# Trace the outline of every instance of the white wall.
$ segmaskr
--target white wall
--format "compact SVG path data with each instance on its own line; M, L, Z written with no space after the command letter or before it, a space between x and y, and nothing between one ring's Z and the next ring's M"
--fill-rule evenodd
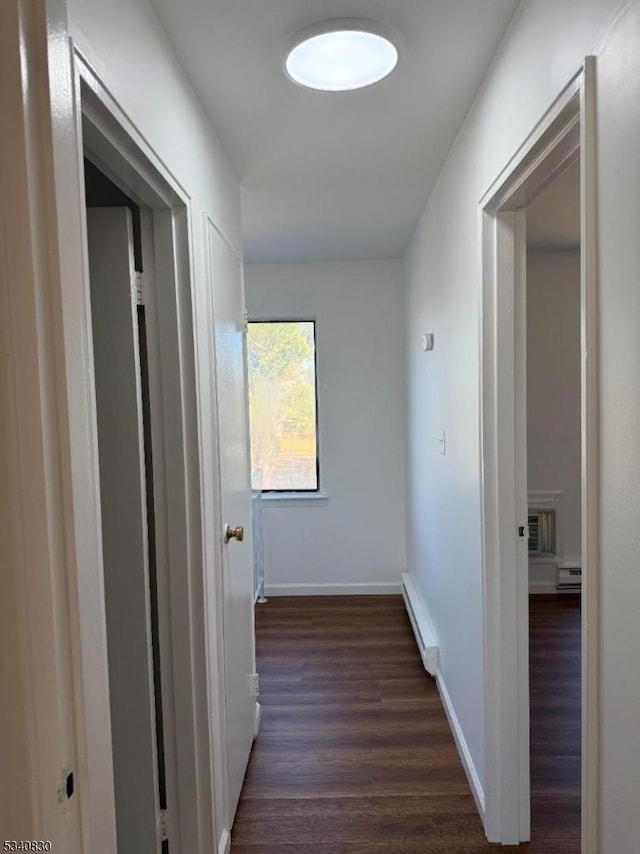
M221 569L215 565L220 533L214 529L216 499L216 462L214 449L212 392L214 388L208 356L212 331L207 322L208 275L205 267L204 212L208 213L238 254L242 254L239 184L218 139L175 58L147 0L68 0L69 29L74 41L126 115L189 198L190 255L196 348L199 448L202 480L188 486L202 502L202 519L189 519L194 533L202 526L203 552L191 556L196 565L205 560L204 574L209 578L209 590L216 589L213 580ZM194 820L187 823L193 836L185 842L186 848L218 850L223 830L223 811L219 786L212 792L212 780L220 780L222 753L213 749L210 755L193 755L193 764L202 787L197 791L185 785L180 810ZM192 609L209 608L209 650L203 637L183 638L195 646L199 673L209 671L215 681L216 654L215 643L215 603L200 589L193 589ZM208 692L203 679L193 700L197 712L195 725L204 739L215 732L215 720L207 720L207 711L213 715L218 698L217 692ZM208 766L211 761L219 763L214 771Z
M580 252L570 251L529 251L527 258L527 375L528 492L562 492L557 518L559 523L556 553L560 562L581 566L581 430L580 301ZM530 564L530 582L536 583L536 564ZM555 590L555 570L552 583Z
M640 215L640 114L636 108L640 91L640 2L619 4L613 0L530 0L520 6L481 93L459 135L422 216L407 253L408 479L411 569L431 614L440 641L442 674L479 776L484 780L483 707L483 647L480 495L478 310L481 276L478 202L588 53L598 53L598 156L601 373L602 639L601 771L603 810L601 852L620 854L635 849L637 842L637 793L640 789L640 753L636 727L640 716L640 683L632 652L640 647L640 580L638 550L640 539L640 388L636 371L640 360L640 242L636 234ZM425 327L436 331L435 357L426 361L417 344ZM449 451L446 457L437 456L436 432L443 427L448 431ZM621 4L626 11L611 25Z
M640 677L635 654L640 647L640 512L640 383L637 376L640 363L640 243L637 232L640 221L640 115L637 109L640 93L640 4L636 1L617 23L598 67L598 171L600 311L600 377L601 637L600 664L601 672L600 741L603 831L601 851L622 854L637 846L640 779L640 743L637 730L640 717Z
M406 569L405 515L402 266L399 261L350 262L271 265L249 265L244 269L248 315L260 319L316 319L321 489L329 497L324 501L263 501L266 593L309 592L317 588L326 592L373 592L399 588L400 573Z
M211 124L205 114L170 47L148 0L67 0L70 32L75 42L144 137L151 142L156 153L191 197L194 217L207 210L238 254L242 253L240 195L238 180ZM199 218L194 224L196 279L201 280L204 255Z

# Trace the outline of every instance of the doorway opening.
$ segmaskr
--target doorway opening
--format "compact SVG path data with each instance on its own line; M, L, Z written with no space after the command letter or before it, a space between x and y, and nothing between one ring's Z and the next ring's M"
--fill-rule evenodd
M84 170L97 424L110 708L118 849L123 852L154 848L166 854L169 850L167 827L167 796L160 643L152 431L146 309L142 285L145 265L140 218L149 216L90 161L85 159Z
M595 237L594 60L589 57L481 201L483 270L481 350L481 445L483 465L482 492L485 611L485 654L486 832L490 841L513 845L531 838L530 698L529 681L529 549L537 534L537 549L554 547L549 512L562 502L552 494L534 496L537 507L531 507L528 490L527 383L527 207L579 160L580 180L579 319L580 327L580 462L579 561L581 565L581 675L579 692L581 711L581 852L596 852L597 838L598 599L597 410L597 322Z
M580 846L581 775L581 419L580 326L581 277L580 234L580 158L576 159L526 207L526 413L529 581L529 674L531 798L531 841L554 840L562 851L578 853Z

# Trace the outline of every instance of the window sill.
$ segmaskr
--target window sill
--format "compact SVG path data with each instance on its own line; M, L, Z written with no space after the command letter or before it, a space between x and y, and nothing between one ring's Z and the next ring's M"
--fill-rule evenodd
M329 496L323 492L306 493L300 492L280 492L278 493L262 493L262 498L263 506L299 506L325 504L328 500Z

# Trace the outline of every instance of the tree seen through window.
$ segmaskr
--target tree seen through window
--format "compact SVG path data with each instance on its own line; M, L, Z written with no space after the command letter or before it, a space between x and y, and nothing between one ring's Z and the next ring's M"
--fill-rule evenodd
M316 491L318 487L316 373L315 360L315 323L310 321L249 322L247 338L252 477L252 488L267 491Z

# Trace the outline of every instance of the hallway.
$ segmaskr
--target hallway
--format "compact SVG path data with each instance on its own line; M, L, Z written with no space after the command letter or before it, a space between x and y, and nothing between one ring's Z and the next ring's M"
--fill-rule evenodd
M367 597L277 598L256 609L256 627L262 710L261 731L253 751L233 831L232 854L470 854L487 854L505 849L487 844L434 681L423 670L401 597L397 596ZM533 812L539 839L523 849L534 854L576 854L579 850L579 796L575 799L574 762L560 761L565 775L558 782L547 749L561 730L551 722L559 701L543 702L547 685L552 689L564 675L542 665L545 658L543 639L550 621L544 616L532 621L532 671L535 681L533 710L547 715L540 742L534 740ZM575 708L576 677L570 677L570 710ZM569 615L564 632L571 634L579 623Z

